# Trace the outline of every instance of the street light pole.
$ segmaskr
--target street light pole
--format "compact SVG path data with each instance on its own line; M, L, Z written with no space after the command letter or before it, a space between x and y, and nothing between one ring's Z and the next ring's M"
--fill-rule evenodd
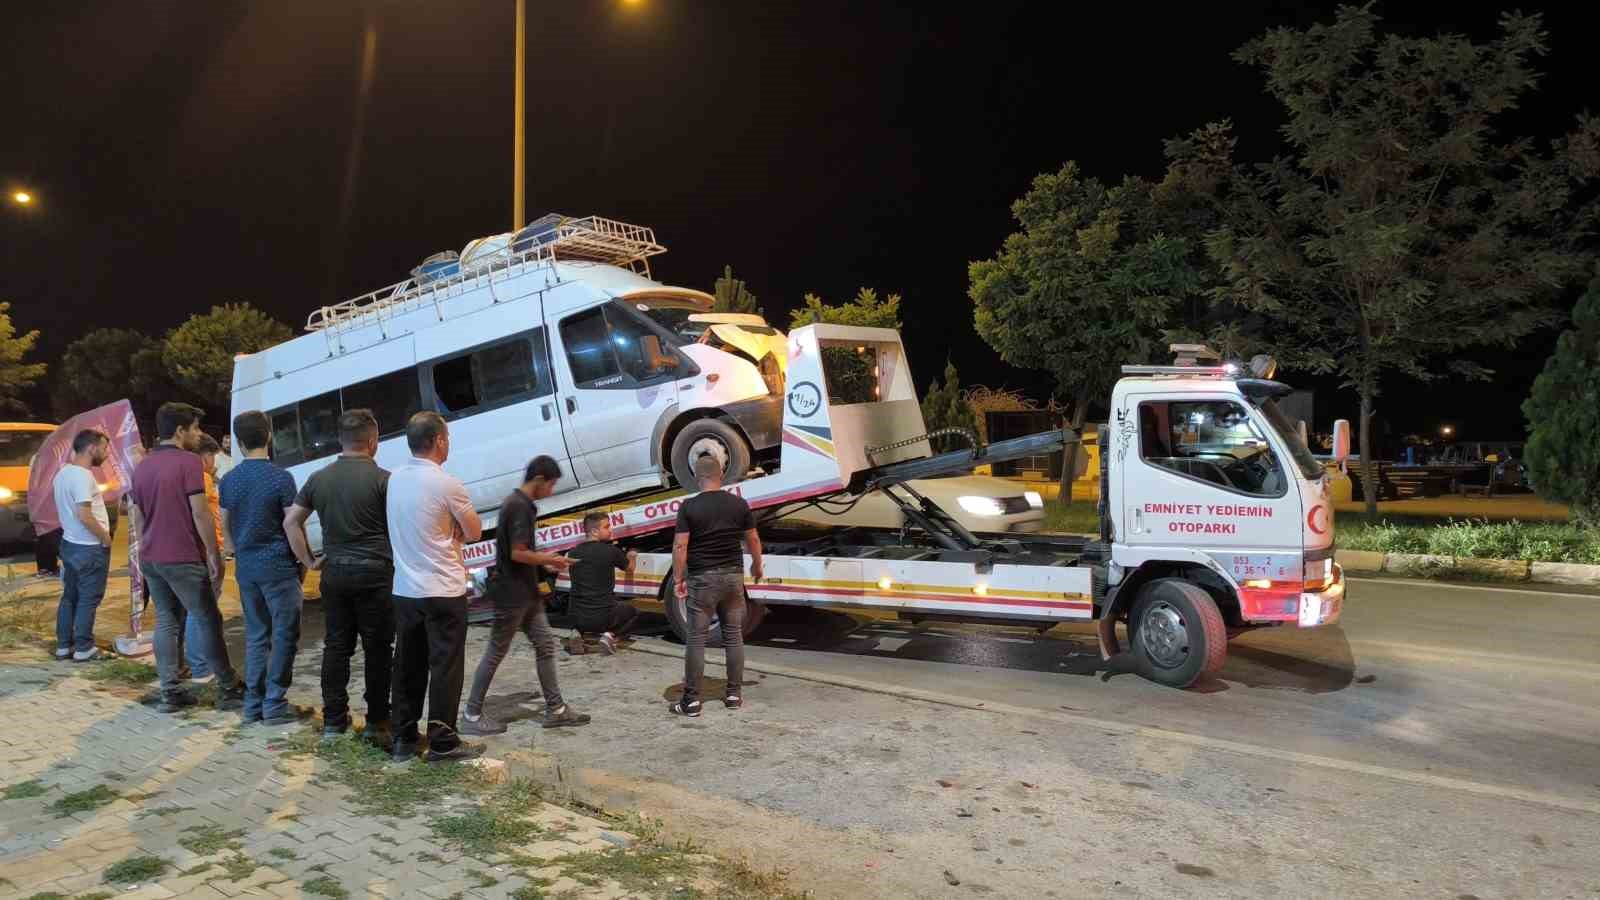
M516 0L514 119L514 150L513 231L519 230L526 224L525 190L525 76L526 0Z

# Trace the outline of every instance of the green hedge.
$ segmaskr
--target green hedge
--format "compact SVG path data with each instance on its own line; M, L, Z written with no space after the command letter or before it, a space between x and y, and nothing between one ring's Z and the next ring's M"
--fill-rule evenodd
M1565 523L1492 522L1484 520L1452 520L1441 523L1384 519L1372 522L1340 515L1336 524L1337 546L1341 549L1495 559L1509 559L1549 562L1600 564L1600 531Z

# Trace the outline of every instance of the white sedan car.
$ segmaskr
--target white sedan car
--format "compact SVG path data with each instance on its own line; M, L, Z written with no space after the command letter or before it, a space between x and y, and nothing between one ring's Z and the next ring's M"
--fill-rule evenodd
M977 533L1033 533L1043 530L1045 516L1042 496L1014 481L987 476L968 475L910 481L906 483L911 489L931 500L970 531ZM827 504L823 507L809 507L788 515L787 519L829 526L900 528L904 523L903 510L881 492L872 492L860 498L848 510L837 511L850 504L848 500Z

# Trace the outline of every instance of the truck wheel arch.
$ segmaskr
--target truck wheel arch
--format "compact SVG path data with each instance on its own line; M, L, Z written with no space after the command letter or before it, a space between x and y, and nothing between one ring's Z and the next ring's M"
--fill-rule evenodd
M1100 615L1113 624L1127 616L1141 588L1151 581L1162 578L1178 578L1196 585L1206 591L1217 605L1228 625L1235 626L1243 624L1239 599L1234 587L1221 576L1207 567L1192 562L1160 560L1146 562L1127 575L1106 600L1107 607Z

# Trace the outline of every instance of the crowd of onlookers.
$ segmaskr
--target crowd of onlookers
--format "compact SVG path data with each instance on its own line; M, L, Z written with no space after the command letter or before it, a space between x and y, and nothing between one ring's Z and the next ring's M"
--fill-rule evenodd
M159 681L159 709L171 713L197 704L188 682L214 678L218 709L240 710L246 724L286 725L299 720L287 699L299 644L305 579L317 570L325 630L321 671L323 736L332 739L354 726L347 687L358 640L364 657L365 737L401 761L416 757L426 731L427 760L470 759L483 751L461 737L505 732L506 726L485 711L489 687L520 632L532 643L547 728L584 725L591 719L562 698L556 668L558 645L548 616L554 574L568 576L568 612L578 632L598 635L597 648L611 654L634 627L638 612L615 596L616 572L633 573L636 554L613 543L609 515L594 511L583 517L587 540L563 555L536 546L538 502L554 493L563 472L552 457L536 456L500 507L495 532L496 559L484 599L493 609L493 627L461 710L469 592L462 543L480 540L484 527L463 483L444 468L451 450L448 422L435 411L412 416L404 431L411 458L391 472L377 465L379 426L369 410L347 410L338 421L341 454L300 484L271 460L272 420L262 411L243 411L220 442L201 431L201 410L170 402L157 413L158 444L136 464L126 495L131 537L146 596L157 612L154 645ZM688 645L683 696L669 708L678 715L699 716L706 633L713 614L721 619L728 670L725 706L740 708L743 669L744 551L752 555L751 577L762 578L762 553L751 510L739 496L721 491L722 466L709 455L695 463L701 491L680 506L673 548L674 599L684 604ZM53 492L62 523L60 551L62 588L57 620L57 658L85 661L98 657L93 628L109 570L113 525L91 470L105 462L111 445L105 433L90 429L75 435L71 458L54 479ZM219 600L230 558L245 626L243 676L236 672L225 638ZM321 532L316 552L307 529L313 515Z

